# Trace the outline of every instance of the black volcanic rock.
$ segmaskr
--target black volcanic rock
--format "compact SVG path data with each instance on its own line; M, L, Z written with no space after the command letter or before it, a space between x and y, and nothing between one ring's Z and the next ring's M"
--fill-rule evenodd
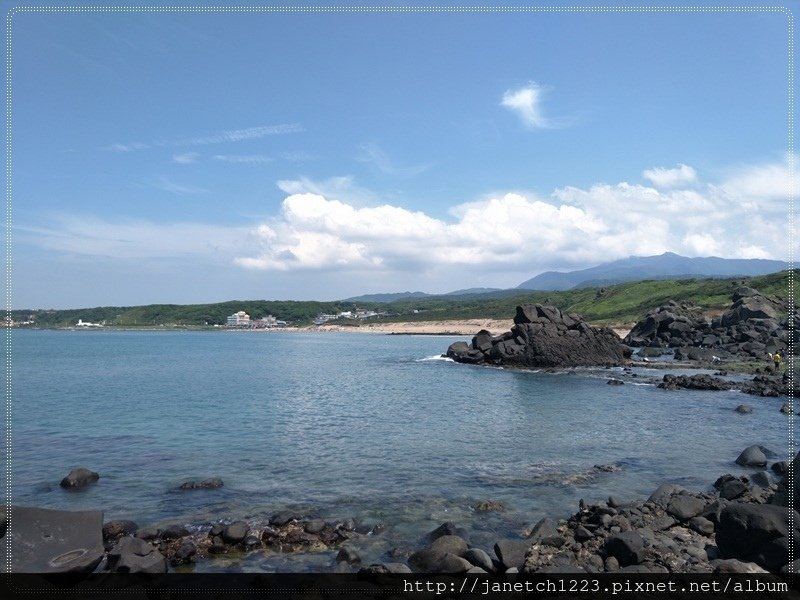
M471 345L458 341L449 347L446 355L457 362L472 364L490 364L526 367L554 367L616 365L624 363L629 354L617 335L609 328L594 328L576 315L563 314L557 307L535 304L517 307L511 332L495 338L486 331L481 331L474 337Z
M74 469L66 476L61 480L60 485L62 488L73 489L83 488L92 483L96 482L99 478L99 474L86 468L81 467Z
M731 307L719 317L709 321L698 308L672 301L647 313L632 329L623 341L632 347L648 347L675 348L675 359L714 362L732 356L771 360L770 354L777 352L787 355L790 350L797 350L798 316L797 311L792 319L787 316L779 319L779 314L788 312L791 307L786 301L763 295L755 289L742 286L733 291ZM785 393L779 381L776 385L755 385L747 392L761 395L780 395ZM789 347L791 329L794 329L795 348Z

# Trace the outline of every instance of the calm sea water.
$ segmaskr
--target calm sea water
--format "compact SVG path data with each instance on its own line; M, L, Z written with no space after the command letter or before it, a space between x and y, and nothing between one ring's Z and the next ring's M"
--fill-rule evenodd
M627 500L646 497L664 480L703 490L722 472L743 473L733 462L742 448L758 442L789 459L789 418L777 411L785 399L749 397L737 392L667 392L650 385L605 385L614 370L586 370L569 373L524 372L460 365L437 357L457 338L334 333L49 331L12 332L12 503L64 509L102 508L107 519L127 518L144 525L176 522L197 525L241 517L257 523L279 509L294 507L325 518L355 517L366 523L383 522L389 529L361 549L366 558L379 559L388 548L413 542L446 519L473 530L473 539L489 543L499 535L512 535L544 516L564 517L575 511L579 499L598 500L613 494ZM271 570L315 568L330 562L331 556L259 556L237 563L241 568ZM98 483L80 492L63 491L57 484L72 467L85 466L102 474ZM185 480L220 476L226 484L220 490L179 492L174 489ZM471 507L485 499L501 500L509 509L501 513L477 514ZM742 416L732 410L743 401L754 406L754 413ZM592 473L595 464L617 465L615 472Z

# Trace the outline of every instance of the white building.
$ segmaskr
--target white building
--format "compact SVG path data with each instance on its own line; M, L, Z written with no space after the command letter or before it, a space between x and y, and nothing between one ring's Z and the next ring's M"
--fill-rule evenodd
M245 311L239 311L234 314L227 317L227 325L230 326L238 326L238 327L250 325L250 317Z

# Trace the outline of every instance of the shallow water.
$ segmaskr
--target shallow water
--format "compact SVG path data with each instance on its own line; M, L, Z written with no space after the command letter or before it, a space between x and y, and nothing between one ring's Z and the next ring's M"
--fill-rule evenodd
M605 385L619 370L577 370L573 372L526 372L460 365L438 357L457 337L331 333L229 332L12 331L12 502L61 509L102 508L108 518L128 518L143 525L170 522L202 524L221 519L246 518L256 523L289 505L326 518L356 517L367 523L384 522L388 531L364 542L363 555L379 559L390 547L408 545L446 519L470 528L479 542L517 533L543 516L563 517L574 511L579 499L598 500L613 494L624 499L644 498L664 480L703 490L722 472L743 473L732 461L745 446L758 443L789 459L789 417L777 412L784 399L750 397L737 392L666 391L631 380L624 386ZM255 570L301 570L332 557L255 554L225 568ZM98 483L80 492L63 491L57 483L72 468L84 465L102 474ZM181 481L218 476L226 483L220 490L175 491ZM501 500L509 509L501 513L476 513L471 507L485 499ZM732 410L741 402L754 406L753 414L739 415ZM597 473L595 464L615 465L619 470ZM663 376L664 370L640 369L639 374Z

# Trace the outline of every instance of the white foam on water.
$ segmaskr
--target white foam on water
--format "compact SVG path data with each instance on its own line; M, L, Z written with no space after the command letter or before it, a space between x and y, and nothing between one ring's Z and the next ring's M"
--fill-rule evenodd
M451 362L456 362L452 358L444 356L438 354L436 355L415 359L415 362L440 361Z

